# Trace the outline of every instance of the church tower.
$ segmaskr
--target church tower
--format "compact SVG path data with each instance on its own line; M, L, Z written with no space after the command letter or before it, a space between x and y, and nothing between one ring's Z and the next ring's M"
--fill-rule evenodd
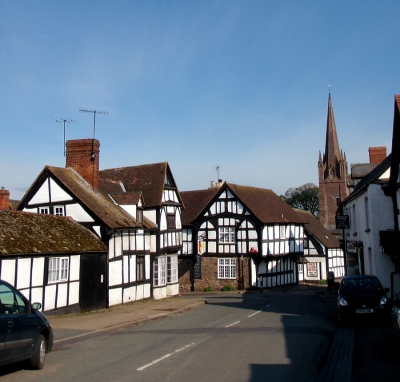
M329 92L328 103L328 108L326 134L325 151L323 158L319 151L318 169L319 177L319 220L329 231L333 232L336 227L335 220L335 216L338 206L338 202L344 199L350 194L347 186L348 168L345 154L339 148L336 128L331 98L331 94Z

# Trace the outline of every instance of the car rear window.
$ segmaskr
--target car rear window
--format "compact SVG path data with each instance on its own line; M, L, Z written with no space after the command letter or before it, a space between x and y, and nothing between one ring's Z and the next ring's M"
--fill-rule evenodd
M342 279L341 291L346 293L357 292L379 291L383 290L382 286L377 278L373 277L365 277L367 278Z

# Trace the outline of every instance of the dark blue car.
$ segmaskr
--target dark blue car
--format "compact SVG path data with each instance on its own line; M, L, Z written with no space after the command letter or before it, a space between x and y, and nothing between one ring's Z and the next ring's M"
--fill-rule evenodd
M53 344L53 332L47 317L40 312L41 304L37 303L31 305L29 301L17 290L7 282L0 280L0 366L11 363L28 359L32 368L37 369L43 368L46 354L51 351Z

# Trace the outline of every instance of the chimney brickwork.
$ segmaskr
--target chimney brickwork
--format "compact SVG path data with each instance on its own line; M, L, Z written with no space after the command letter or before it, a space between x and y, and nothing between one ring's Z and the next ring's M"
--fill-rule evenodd
M386 157L387 156L386 151L386 147L370 147L369 149L369 153L370 163L373 164L380 164Z
M9 210L10 208L10 202L9 200L10 192L2 187L2 189L0 189L0 210Z
M70 140L66 142L66 166L67 168L71 167L89 183L97 191L99 187L99 162L100 142L95 139L82 139L78 140Z

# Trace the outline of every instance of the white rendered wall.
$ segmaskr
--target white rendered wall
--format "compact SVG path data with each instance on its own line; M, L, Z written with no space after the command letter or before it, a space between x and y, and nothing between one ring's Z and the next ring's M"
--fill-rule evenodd
M384 254L380 245L379 231L384 230L393 229L393 210L392 201L390 197L385 196L379 184L371 184L366 191L344 205L348 209L343 212L350 214L350 229L345 231L346 242L350 242L355 241L363 243L364 262L365 274L375 274L381 281L384 287L390 288L390 273L394 271L394 265L391 261L390 256Z

